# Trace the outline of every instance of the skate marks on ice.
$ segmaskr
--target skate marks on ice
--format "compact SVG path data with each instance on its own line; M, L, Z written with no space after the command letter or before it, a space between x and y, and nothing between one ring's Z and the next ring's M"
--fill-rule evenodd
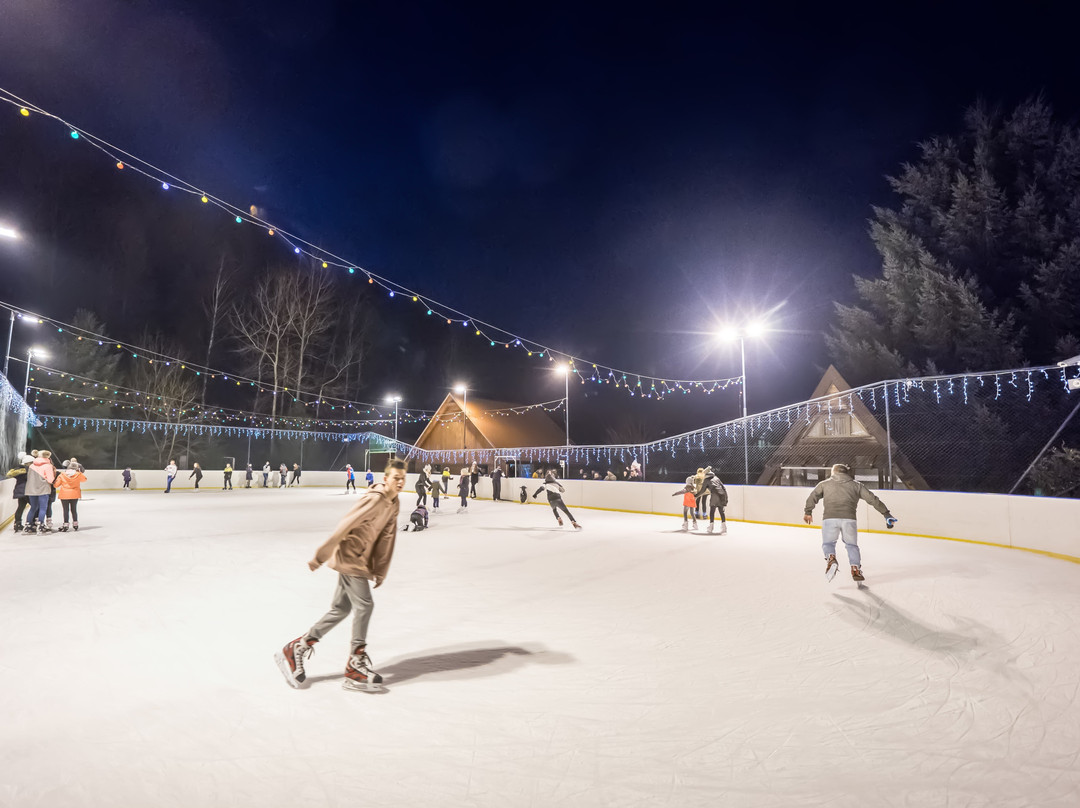
M495 642L434 649L379 666L378 671L383 677L383 685L392 688L411 680L436 676L441 680L466 679L508 674L529 664L553 665L568 664L575 661L571 655L560 652L550 651L539 645L510 645ZM307 683L341 679L341 674L308 676Z

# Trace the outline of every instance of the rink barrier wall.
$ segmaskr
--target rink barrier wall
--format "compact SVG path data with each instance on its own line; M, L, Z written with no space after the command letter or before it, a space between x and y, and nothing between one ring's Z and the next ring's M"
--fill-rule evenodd
M993 494L897 490L876 492L900 521L892 534L950 540L1026 550L1080 563L1080 500ZM671 496L682 489L677 483L565 480L567 506L574 507L669 516L675 519L681 517L681 497ZM814 528L802 524L803 508L811 488L728 485L729 504L725 512L729 520L820 529L822 506L816 508ZM303 487L345 488L345 472L304 471L301 480ZM91 470L85 491L122 489L121 470ZM161 470L132 470L132 487L137 490L164 490L166 474ZM856 511L860 532L887 532L883 517L863 502ZM502 497L517 502L521 484L525 484L530 499L542 482L537 479L504 478ZM0 482L0 526L8 524L17 503L11 498L12 480ZM209 490L220 490L223 479L221 470L206 470L201 486ZM172 488L178 491L193 489L194 481L182 470ZM491 478L480 477L477 494L480 499L491 499ZM233 473L233 488L244 488L244 470ZM407 476L406 494L413 492L417 475ZM457 499L456 475L451 478L449 498ZM357 474L357 489L365 488L362 471ZM262 479L259 471L252 483L257 486Z

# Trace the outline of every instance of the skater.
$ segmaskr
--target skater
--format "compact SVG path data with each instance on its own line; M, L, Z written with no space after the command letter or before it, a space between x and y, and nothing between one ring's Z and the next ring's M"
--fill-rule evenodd
M423 505L418 505L410 515L410 522L403 527L403 531L408 531L411 524L413 532L418 532L428 528L428 511Z
M14 517L14 533L23 531L23 512L30 504L30 500L25 491L27 483L27 472L34 459L31 455L21 455L18 459L18 464L7 472L6 476L15 480L12 496L18 502ZM28 527L31 520L28 520Z
M681 530L685 533L688 529L688 522L693 516L693 530L696 531L698 526L695 510L697 500L693 483L688 481L681 490L672 494L673 497L682 495L683 499L683 518Z
M563 500L562 495L565 491L564 487L559 483L552 472L548 472L543 483L532 496L534 500L542 491L546 491L549 505L551 506L553 514L556 518L559 526L563 526L563 521L559 514L559 510L563 511L567 516L575 529L582 529L576 521Z
M451 475L449 465L445 465L441 473L443 488L443 493L448 496L449 492L449 486Z
M398 496L404 487L406 478L404 461L393 459L388 462L383 482L365 493L307 564L313 572L326 562L339 575L330 610L304 634L289 642L274 656L289 686L298 688L305 682L304 658L312 653L314 644L353 611L352 634L343 687L349 690L369 690L382 683L382 677L371 668L371 661L366 652L368 627L373 607L369 581L377 588L385 581L393 554L400 504Z
M707 512L709 519L708 533L714 533L715 513L719 511L721 522L720 535L725 535L727 531L725 509L728 502L728 496L726 488L713 471L711 465L704 468L704 476L701 486L696 492L697 502L705 503L705 495L708 494L708 505ZM702 509L702 519L706 513L706 509Z
M192 472L189 476L189 480L193 477L195 478L194 491L200 491L200 482L203 476L203 472L198 462L194 462Z
M280 478L279 489L286 487L286 480L288 472L286 464L282 462L279 467L279 474Z
M491 479L493 501L501 501L501 482L503 475L503 471L501 465L497 465L490 475Z
M351 486L353 493L356 493L355 478L355 473L351 464L346 464L346 493L348 493Z
M296 484L299 488L302 471L298 463L293 464L292 476L289 483L289 487Z
M418 476L415 486L415 491L417 495L416 507L426 506L427 492L431 485L430 477L431 465L425 465Z
M223 474L223 490L232 490L232 484L231 480L233 469L230 462L227 462Z
M441 489L441 482L437 477L433 477L431 485L432 505L432 510L438 510L440 501Z
M130 467L126 467L122 472L123 485L122 488L124 490L131 490L130 485L132 477L131 471Z
M470 479L471 489L470 498L477 498L476 489L479 477L479 468L477 463L474 460L470 468Z
M459 478L458 487L461 503L457 512L459 514L467 511L469 490L470 486L470 477L469 468L463 467Z
M618 479L617 477L611 469L608 469L603 479L606 481L617 481Z
M26 518L26 532L31 532L31 526L36 523L36 530L40 535L48 529L46 513L49 496L54 492L53 485L55 477L55 469L50 459L50 452L42 451L34 458L27 471L27 480L25 490L30 502L30 510Z
M63 511L63 523L60 529L61 532L67 532L71 526L77 532L79 528L77 508L78 502L81 497L81 483L88 481L85 475L81 470L81 465L73 459L67 463L65 470L59 473L56 478L56 487Z
M365 476L366 486L369 490L373 486L374 482L374 476L372 471L368 468Z
M861 555L857 540L856 508L860 499L867 502L885 517L887 528L891 529L897 521L882 502L864 485L856 481L849 466L843 463L832 465L831 476L817 485L806 500L803 520L809 525L813 522L813 511L818 501L824 498L824 511L822 525L822 547L826 562L826 580L831 581L839 568L834 548L841 537L846 547L852 578L856 583L865 580L861 568Z
M264 489L268 487L268 482L269 476L271 472L271 467L269 461L265 461L262 471L263 477L263 487Z
M164 493L170 493L172 484L178 472L178 468L174 459L170 459L169 463L164 470L167 476L167 484Z
M252 487L253 473L253 469L252 465L249 461L246 465L245 478L245 488L249 489Z
M695 492L699 491L703 488L705 472L704 468L699 467L694 475L686 481L693 483ZM695 507L695 519L701 519L703 511L702 495L697 495L697 499Z

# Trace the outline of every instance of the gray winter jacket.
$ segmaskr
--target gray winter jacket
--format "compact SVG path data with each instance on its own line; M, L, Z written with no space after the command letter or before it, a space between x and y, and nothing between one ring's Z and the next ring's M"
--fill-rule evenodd
M860 499L865 501L886 517L892 516L887 507L864 485L854 480L850 475L835 473L817 485L806 500L804 512L808 515L812 514L817 502L824 498L824 512L823 519L855 519L857 506Z

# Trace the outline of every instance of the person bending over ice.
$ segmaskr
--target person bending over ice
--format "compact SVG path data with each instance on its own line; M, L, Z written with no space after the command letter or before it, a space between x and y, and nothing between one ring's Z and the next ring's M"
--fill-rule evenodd
M553 473L548 472L543 483L532 496L534 500L542 491L546 491L549 504L560 526L564 523L559 514L559 510L563 511L567 516L575 529L581 529L566 505L561 495L566 490L556 479Z
M275 655L275 659L290 687L298 688L305 682L304 658L312 653L314 645L332 628L353 612L352 634L343 687L349 690L371 690L382 683L382 677L372 669L366 650L367 631L373 607L370 582L377 588L385 581L393 553L400 505L399 496L406 483L405 461L391 458L386 468L383 483L372 485L357 502L307 564L312 572L325 563L338 573L338 580L329 611L304 634L287 644Z
M428 527L428 509L422 505L418 505L410 515L410 521L403 528L404 531L408 531L411 525L413 532L420 532Z
M864 580L861 568L861 555L857 540L856 508L860 499L867 502L884 516L887 526L890 530L897 520L883 503L864 485L856 481L849 466L842 464L834 464L831 470L831 476L817 485L806 500L804 518L805 524L813 524L813 511L818 501L824 499L824 511L822 525L822 547L826 562L826 580L831 581L839 568L835 552L837 540L841 538L845 544L853 580L860 582Z

